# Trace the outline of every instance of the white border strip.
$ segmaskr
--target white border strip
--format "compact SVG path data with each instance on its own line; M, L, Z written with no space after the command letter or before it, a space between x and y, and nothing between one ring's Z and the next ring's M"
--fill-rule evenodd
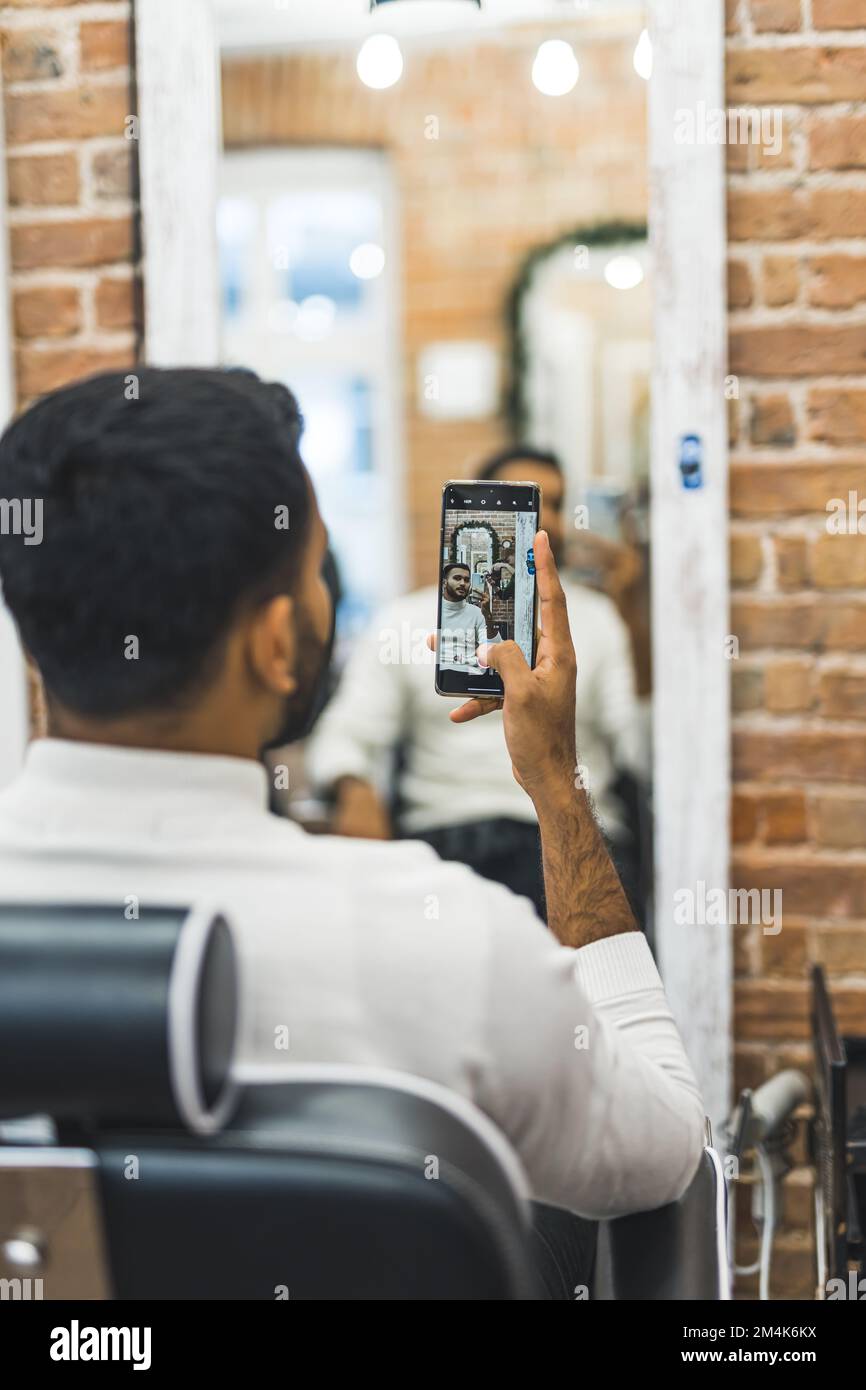
M69 1169L94 1169L97 1165L95 1153L87 1149L66 1149L40 1144L32 1146L0 1147L0 1168L13 1167Z
M216 217L218 170L221 136L219 54L211 0L141 0L135 7L138 105L141 131L140 152L140 197L144 263L146 361L149 366L211 367L219 361L220 305Z
M0 597L0 789L7 785L19 771L23 761L29 730L26 669L23 654L12 618ZM0 238L0 429L4 429L12 417L15 407L15 385L12 356L12 328L10 307L8 233L4 231ZM0 81L0 207L8 212L4 115L2 85ZM8 216L3 220L8 225Z
M201 976L208 942L218 922L225 922L231 934L231 927L224 914L204 904L196 904L190 910L179 932L169 983L167 1018L169 1066L173 1093L180 1113L190 1130L203 1135L216 1133L222 1128L237 1103L238 1088L235 1076L229 1073L222 1091L213 1106L208 1110L201 1085L201 1063L197 1030L200 1007Z
M716 1175L716 1245L720 1290L719 1301L732 1301L731 1285L731 1273L729 1263L727 1245L727 1189L720 1155L714 1147L706 1146L704 1150L711 1160Z
M727 891L729 879L730 719L730 663L724 652L729 631L727 418L724 388L727 365L725 178L724 147L677 142L678 112L724 108L724 8L721 0L649 0L648 11L654 65L649 85L650 194L649 223L654 275L651 458L651 507L655 872L655 928L661 975L711 1122L721 1126L731 1109L731 931L725 926L675 923L676 894L682 889L697 893L699 883ZM703 487L686 490L678 466L682 435L697 434L702 442Z
M396 1069L340 1064L294 1063L280 1067L268 1064L249 1063L236 1066L233 1077L241 1086L302 1083L307 1084L326 1084L368 1085L402 1092L434 1103L451 1114L473 1132L493 1154L506 1173L520 1202L527 1205L533 1196L526 1174L515 1152L504 1135L482 1111L464 1097L433 1081Z

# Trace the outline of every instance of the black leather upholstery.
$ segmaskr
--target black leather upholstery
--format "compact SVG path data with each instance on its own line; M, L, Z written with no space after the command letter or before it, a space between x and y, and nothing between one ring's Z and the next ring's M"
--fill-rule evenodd
M182 932L191 929L183 911L143 911L138 922L127 922L117 909L0 907L0 1055L21 1057L21 1065L0 1071L0 1118L43 1112L62 1122L64 1132L93 1151L109 1286L120 1299L513 1299L533 1296L528 1257L528 1215L498 1144L489 1141L486 1121L468 1122L446 1092L395 1073L392 1080L296 1082L247 1088L230 1128L204 1138L184 1131L178 1122L167 1039L172 975ZM222 1085L236 1008L233 961L216 930L201 963L200 980L187 981L200 1083L212 1090Z
M151 909L137 921L126 921L121 908L29 906L0 905L0 1056L15 1062L4 1068L0 1091L0 1117L45 1111L56 1120L133 1120L137 1123L182 1123L171 1054L170 993L176 972L180 934L189 918L186 909ZM198 1069L194 1080L210 1103L225 1084L234 1044L237 1010L235 952L226 923L217 917L207 924L199 970L184 983L183 1011L193 1016L189 1062Z
M723 1184L715 1155L707 1148L690 1187L679 1201L651 1211L600 1223L594 1298L607 1300L717 1300L728 1297L727 1268L724 1252Z
M373 1079L359 1072L245 1087L230 1126L204 1139L180 1128L167 1040L173 975L181 934L192 930L183 910L143 912L139 922L127 922L117 909L0 907L0 1118L44 1112L61 1121L93 1152L109 1285L120 1299L329 1299L509 1300L535 1297L529 1254L528 1213L517 1189L507 1143L437 1088L396 1073ZM600 1224L596 1298L721 1298L725 1279L718 1263L718 1179L708 1153L683 1201L657 1211ZM206 939L197 975L185 983L194 1063L201 1088L214 1094L224 1082L237 1008L229 930L221 922ZM5 1193L7 1210L15 1207L15 1186Z
M507 1300L534 1296L528 1269L526 1216L503 1169L480 1136L442 1105L394 1086L329 1082L267 1086L248 1093L231 1128L192 1153L188 1141L130 1133L97 1140L111 1268L121 1298L276 1298L350 1300ZM143 1181L130 1183L123 1174L129 1154L138 1154ZM438 1162L438 1177L428 1175L432 1159Z

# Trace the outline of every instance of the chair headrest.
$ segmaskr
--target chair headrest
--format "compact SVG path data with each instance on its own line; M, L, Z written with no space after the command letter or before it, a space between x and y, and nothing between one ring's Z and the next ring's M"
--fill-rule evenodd
M56 1120L115 1125L184 1126L203 1134L221 1128L232 1108L237 1094L229 1075L236 1032L238 1004L236 954L229 926L222 914L203 908L142 909L138 920L127 921L122 908L98 906L0 905L0 1056L6 1060L0 1075L0 1116L46 1113Z

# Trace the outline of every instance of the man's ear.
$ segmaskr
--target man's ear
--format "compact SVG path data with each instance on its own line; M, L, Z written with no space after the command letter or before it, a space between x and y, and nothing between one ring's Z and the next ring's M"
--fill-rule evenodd
M248 659L254 678L271 693L286 696L293 694L298 687L295 673L297 652L295 605L290 595L278 595L257 609L252 618L248 632Z

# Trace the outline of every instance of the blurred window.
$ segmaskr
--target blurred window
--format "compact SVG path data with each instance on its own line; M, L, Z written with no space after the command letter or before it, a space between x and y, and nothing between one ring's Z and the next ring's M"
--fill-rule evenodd
M306 423L301 452L313 478L340 571L345 595L338 618L341 637L351 637L380 603L405 589L405 549L402 532L403 505L398 486L399 395L393 260L391 238L392 194L385 157L373 152L295 150L230 153L224 158L217 223L222 283L222 355L225 365L250 367L265 378L284 381L297 395Z

